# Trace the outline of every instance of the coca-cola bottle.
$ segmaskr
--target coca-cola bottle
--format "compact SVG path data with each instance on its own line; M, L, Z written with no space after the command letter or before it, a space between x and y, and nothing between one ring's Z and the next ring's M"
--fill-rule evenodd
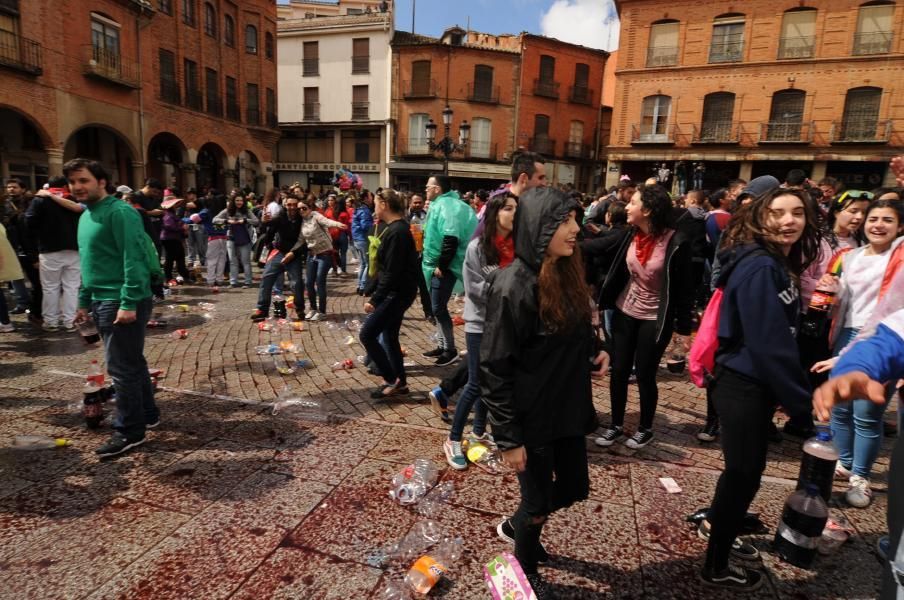
M831 285L821 280L812 296L806 313L801 321L800 330L803 335L814 338L822 337L826 331L831 317L832 308L835 304L837 284L834 280Z
M829 427L819 426L817 430L817 434L805 442L803 446L803 453L796 490L804 489L809 484L817 486L821 496L827 504L830 500L836 464L839 457L839 453L833 442L833 437Z
M817 552L817 545L828 519L828 509L820 494L819 489L816 485L808 484L805 489L794 492L787 500L774 539L774 551L784 560L800 568L809 569Z

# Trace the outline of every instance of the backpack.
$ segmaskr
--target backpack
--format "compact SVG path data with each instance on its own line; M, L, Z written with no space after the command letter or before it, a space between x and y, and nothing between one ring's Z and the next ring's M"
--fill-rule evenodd
M697 387L705 388L712 377L715 365L715 355L719 347L718 330L723 293L723 288L717 288L710 299L702 316L699 327L688 357L689 370L692 381Z
M389 227L385 227L377 236L371 235L368 236L368 276L375 279L379 271L379 267L377 259L377 254L381 244L381 238L388 228Z

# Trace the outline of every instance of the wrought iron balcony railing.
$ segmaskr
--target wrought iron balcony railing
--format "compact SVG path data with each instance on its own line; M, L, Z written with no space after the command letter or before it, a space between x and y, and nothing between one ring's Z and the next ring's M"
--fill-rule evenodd
M124 57L118 52L91 45L83 46L82 52L84 58L83 71L86 76L102 79L124 86L136 89L140 88L140 71L137 63Z
M679 48L676 46L661 46L657 47L652 47L648 48L647 52L646 67L653 67L676 66L678 63Z
M303 72L303 76L319 76L319 58L303 58L302 61Z
M556 141L548 136L537 136L529 139L529 150L551 157L555 155Z
M559 92L560 84L556 81L540 79L535 79L534 82L533 95L557 99L559 98Z
M320 103L303 103L303 121L320 121Z
M474 83L468 83L467 88L468 100L472 102L486 103L495 104L499 104L500 86L475 85Z
M573 103L592 105L593 102L594 90L584 86L570 86L569 101Z
M739 41L717 42L715 41L711 43L709 57L709 63L740 62L743 57L743 41Z
M644 124L633 124L631 131L631 144L674 144L678 128L674 125L668 125L662 124L655 126L649 122Z
M43 75L43 46L36 41L23 37L7 31L0 31L0 65L1 65L34 75Z
M883 54L890 53L893 39L893 32L889 31L878 31L867 33L858 33L854 35L854 40L852 54L857 55Z
M351 120L369 120L369 102L351 102Z
M403 97L407 99L430 98L435 98L437 95L437 82L434 80L430 80L419 79L419 80L403 81Z
M778 59L793 59L810 58L814 56L815 52L815 36L801 36L797 37L786 37L780 38L779 42Z
M740 124L729 121L711 121L704 122L699 126L693 124L692 143L699 144L736 144L740 142L741 128Z
M812 142L815 128L813 122L792 121L790 122L769 122L760 124L759 143L781 143L808 144Z
M847 119L833 122L830 134L831 143L871 143L878 144L890 142L893 120L861 119Z

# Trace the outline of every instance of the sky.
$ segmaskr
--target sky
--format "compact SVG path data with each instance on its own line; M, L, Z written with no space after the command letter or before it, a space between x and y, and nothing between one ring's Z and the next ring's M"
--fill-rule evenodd
M415 3L415 32L436 37L449 27L456 25L467 28L470 17L470 28L482 32L495 34L528 32L550 36L564 41L604 50L614 50L618 43L618 21L612 0L395 0L395 26L397 30L411 31L412 21L412 3Z

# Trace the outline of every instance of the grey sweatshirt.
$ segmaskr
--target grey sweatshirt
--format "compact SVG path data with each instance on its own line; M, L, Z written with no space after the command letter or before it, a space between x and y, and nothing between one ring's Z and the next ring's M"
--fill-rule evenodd
M479 238L475 238L468 244L462 270L465 295L465 303L462 317L465 321L464 329L466 333L483 333L485 317L487 284L486 279L489 274L498 269L498 265L487 266L485 257L479 243Z

